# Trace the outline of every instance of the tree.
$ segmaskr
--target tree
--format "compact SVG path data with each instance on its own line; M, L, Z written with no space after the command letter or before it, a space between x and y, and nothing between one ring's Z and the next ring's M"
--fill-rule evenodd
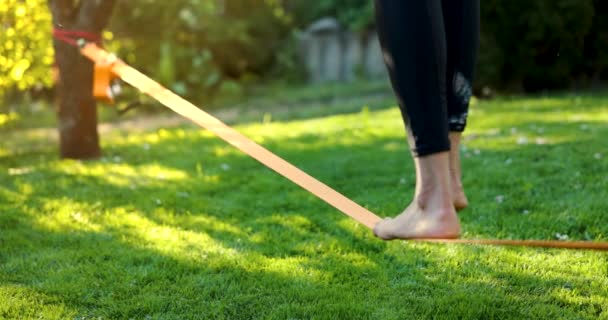
M101 151L97 126L97 115L96 102L92 94L93 78L93 64L80 54L78 49L74 44L55 38L53 44L55 51L55 59L59 72L59 80L57 86L57 93L59 104L58 113L60 140L60 153L63 158L86 159L101 157ZM111 0L49 0L54 29L66 32L82 32L100 35L102 31L108 24L115 1Z

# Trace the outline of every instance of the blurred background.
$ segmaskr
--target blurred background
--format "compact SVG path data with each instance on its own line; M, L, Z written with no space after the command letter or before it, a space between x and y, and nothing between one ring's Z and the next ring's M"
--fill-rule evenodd
M244 101L260 88L335 83L387 82L374 28L373 1L369 0L135 0L119 1L114 4L109 25L104 29L103 37L106 47L137 68L195 103L221 105ZM600 87L608 77L608 2L601 0L482 0L482 15L481 44L475 91L477 96L490 97L496 93L532 93L550 90L583 90ZM54 61L51 14L47 0L1 0L0 7L0 110L4 121L51 106L54 98L52 68Z

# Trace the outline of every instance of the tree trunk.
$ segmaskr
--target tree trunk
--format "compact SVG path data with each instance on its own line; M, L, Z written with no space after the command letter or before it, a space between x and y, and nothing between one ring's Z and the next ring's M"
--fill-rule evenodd
M93 96L93 64L79 53L79 48L55 38L54 45L56 62L59 72L59 81L56 89L59 103L58 114L58 126L60 138L60 154L62 158L83 159L97 158L101 156L101 151L97 126L97 115L96 102ZM100 33L108 23L115 0L83 0L79 1L67 0L49 0L49 4L53 17L54 28L75 31L84 31L94 33Z
M59 102L58 115L60 142L60 153L62 158L85 159L101 157L101 152L97 127L97 115L96 102L92 95L93 64L81 55L76 48L55 40L55 50L56 62L59 69L60 78L57 88L57 93Z

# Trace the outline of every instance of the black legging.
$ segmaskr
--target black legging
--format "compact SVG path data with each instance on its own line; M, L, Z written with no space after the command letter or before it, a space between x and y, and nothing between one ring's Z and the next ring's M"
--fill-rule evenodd
M469 103L472 92L471 86L479 39L479 0L376 0L376 18L381 45L394 89L397 96L404 120L412 133L415 145L413 152L417 157L450 150L448 135L449 131L461 132L465 129Z

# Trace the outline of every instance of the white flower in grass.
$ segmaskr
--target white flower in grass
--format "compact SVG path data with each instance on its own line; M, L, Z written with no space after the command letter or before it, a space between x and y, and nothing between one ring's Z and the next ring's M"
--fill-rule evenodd
M596 153L594 156L595 159L600 160L602 158L602 154L600 153Z
M505 199L505 196L503 195L499 195L495 197L495 201L498 203L503 203Z
M224 164L220 164L222 165L220 166L222 170L227 171L231 169L229 168L231 168L229 164L223 163Z
M520 145L524 145L528 144L528 140L527 137L523 136L520 136L517 141L518 144Z
M510 158L506 160L505 163L507 165L509 165L513 162L511 158Z
M539 145L545 145L547 142L548 141L544 138L536 138L536 144Z
M406 178L401 178L400 180L400 184L406 184Z
M481 153L482 152L478 149L475 149L474 152L475 155L480 155Z
M159 199L155 199L155 201L153 201L157 204L155 205L161 205L162 203L163 202Z
M561 240L559 241L564 241L569 239L569 236L566 234L556 233L555 235L556 239Z
M523 210L522 213L523 215L527 215L531 213L530 212L529 210Z

